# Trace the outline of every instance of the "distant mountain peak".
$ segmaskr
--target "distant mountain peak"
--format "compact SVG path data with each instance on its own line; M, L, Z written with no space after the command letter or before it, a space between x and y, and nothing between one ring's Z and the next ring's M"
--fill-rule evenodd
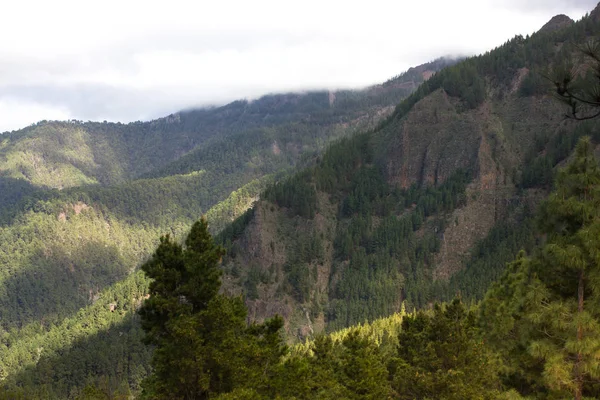
M592 10L590 14L590 18L595 21L596 21L600 20L600 3L598 3L598 5Z
M563 14L560 14L555 16L540 29L539 32L547 33L556 31L567 27L573 24L575 22L571 18Z

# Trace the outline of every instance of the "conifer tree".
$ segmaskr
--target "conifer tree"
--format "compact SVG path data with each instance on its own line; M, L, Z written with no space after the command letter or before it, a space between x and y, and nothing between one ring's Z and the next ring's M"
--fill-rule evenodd
M152 362L153 372L143 383L144 397L154 399L206 399L215 394L230 392L247 385L259 389L267 385L271 370L285 349L281 342L280 331L283 325L282 319L277 317L262 324L246 325L246 309L240 297L232 298L219 294L221 272L219 264L224 252L222 247L215 245L208 231L208 224L204 218L194 224L183 247L167 236L161 238L160 243L152 259L142 266L142 270L153 280L149 287L150 296L141 307L142 326L146 333L145 342L155 346Z
M578 144L573 160L558 175L555 190L541 207L539 226L546 237L545 245L530 258L522 253L508 269L501 281L493 286L482 305L482 321L490 342L503 352L511 368L507 382L525 394L544 391L552 398L570 398L598 397L600 380L600 267L600 169L594 157L589 139L584 137Z
M172 240L169 235L160 238L160 244L151 259L140 268L153 280L149 288L150 297L146 300L140 310L142 318L142 325L147 334L145 339L147 343L157 345L169 332L170 328L168 324L172 316L197 313L207 308L208 301L215 297L220 287L220 278L221 272L218 267L218 263L225 252L222 247L215 245L207 229L208 225L205 218L194 224L186 240L186 248Z
M500 393L500 383L498 376L499 365L494 356L479 337L475 324L474 315L466 310L465 306L456 298L453 302L444 307L436 303L433 316L421 311L411 316L403 317L402 330L399 336L398 357L394 367L394 388L401 399L427 398L446 399L471 399L475 398L488 399L496 398Z
M330 336L320 335L309 346L310 352L306 353L294 354L279 366L277 375L273 382L273 391L270 398L283 398L332 400L351 397L352 393L339 382L341 364L338 353Z
M565 116L572 119L579 120L586 120L596 118L600 116L600 41L589 41L585 46L578 46L579 51L587 58L587 62L576 67L569 61L557 66L553 72L553 76L550 79L555 86L557 97L562 101L569 106L569 111Z
M600 298L600 205L600 169L594 156L589 138L584 138L578 143L573 161L558 176L556 190L542 206L540 222L543 233L548 234L548 241L533 266L533 272L537 274L543 285L538 293L542 308L531 316L535 321L549 328L553 333L548 333L546 338L533 342L530 351L545 360L544 376L550 388L570 388L577 400L583 397L585 381L597 381L600 376L600 331L598 302Z
M348 390L350 394L349 398L354 399L385 399L389 397L391 393L391 389L388 379L388 372L381 359L378 346L368 337L362 337L360 332L356 329L349 332L347 336L343 339L343 351L341 355L341 360L342 364L340 381Z

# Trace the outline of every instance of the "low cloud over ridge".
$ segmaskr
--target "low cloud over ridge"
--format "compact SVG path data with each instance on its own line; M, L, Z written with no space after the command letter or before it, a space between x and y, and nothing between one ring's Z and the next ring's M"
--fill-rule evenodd
M89 6L87 2L65 1L52 2L34 1L10 2L0 25L0 132L19 128L42 119L67 119L129 121L154 118L185 108L225 102L244 97L255 97L268 92L323 88L361 87L382 81L412 66L446 54L476 54L497 46L515 35L533 33L559 11L577 19L595 6L595 1L566 1L550 0L525 2L512 0L462 1L450 2L439 0L408 5L400 2L374 1L353 6L343 1L326 2L224 1L209 5L202 2L174 1L167 4L137 1L119 2L110 0Z

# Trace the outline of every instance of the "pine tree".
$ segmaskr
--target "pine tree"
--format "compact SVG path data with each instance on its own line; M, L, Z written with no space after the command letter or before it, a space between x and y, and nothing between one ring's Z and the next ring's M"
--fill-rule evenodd
M319 335L310 345L310 353L302 353L293 355L280 365L277 375L273 382L274 393L271 393L271 398L320 399L324 400L331 399L349 398L352 394L339 381L341 364L338 353L330 336Z
M543 284L538 294L543 306L532 317L535 321L548 326L554 333L533 343L530 351L546 361L544 376L550 388L568 388L573 391L575 399L580 400L583 396L585 382L600 379L600 359L596 356L600 350L600 332L598 302L600 298L600 205L600 169L594 156L589 138L584 138L578 143L573 161L558 175L556 191L550 196L541 209L541 228L548 236L548 241L538 259L533 265L533 269Z
M537 281L531 272L531 259L525 255L525 251L521 251L513 262L509 263L503 276L491 286L480 306L480 315L479 322L487 343L501 355L503 360L503 380L506 386L517 389L520 393L526 396L534 394L542 395L548 392L540 378L543 368L543 362L531 356L527 349L536 330L534 326L526 316L529 305L527 299L533 285Z
M389 397L391 393L391 387L388 381L388 372L381 359L378 346L369 337L362 337L360 331L356 329L349 332L342 342L343 350L341 357L342 364L340 381L348 390L351 394L348 398L355 399L385 399Z
M198 332L202 324L197 316L208 308L208 302L215 297L220 286L218 263L224 252L221 248L214 245L207 230L207 224L204 219L194 224L186 240L186 248L173 241L169 236L161 237L159 245L151 260L142 266L142 270L153 280L149 288L149 297L144 303L139 312L142 319L142 327L146 331L145 342L156 347L152 361L153 373L144 383L144 393L148 398L166 398L170 395L174 398L190 399L206 397L210 384L210 377L202 373L205 359L201 353L203 341ZM237 314L243 314L241 309L237 309Z
M394 368L394 387L400 399L428 398L445 399L471 399L475 398L488 399L496 398L500 392L500 382L498 378L498 364L493 354L482 341L475 326L474 314L468 312L458 299L444 307L436 303L433 316L421 311L412 316L403 317L402 330L399 336L398 356Z
M524 394L546 392L550 398L574 398L579 400L587 396L598 397L600 380L600 308L600 169L593 155L590 141L586 137L578 143L574 157L567 167L559 173L555 190L541 207L539 227L546 236L546 244L530 258L521 253L500 281L492 287L482 305L482 318L484 330L493 345L502 352L510 367L506 382Z
M245 325L247 311L240 297L232 298L219 294L221 272L219 264L224 252L223 248L215 245L208 231L208 224L204 218L193 225L183 247L166 236L161 238L160 243L152 259L142 266L142 270L153 280L149 289L150 295L140 310L143 328L146 332L145 342L155 346L152 362L153 372L143 383L144 397L155 399L206 399L215 394L226 393L247 386L259 390L268 385L272 370L285 350L280 333L283 323L282 318L276 317L261 324Z
M600 41L590 41L586 45L578 47L579 51L587 58L587 62L576 68L570 60L556 67L553 72L553 76L550 79L555 86L557 97L562 101L569 106L570 110L566 115L567 118L571 118L577 120L586 120L596 118L600 116Z

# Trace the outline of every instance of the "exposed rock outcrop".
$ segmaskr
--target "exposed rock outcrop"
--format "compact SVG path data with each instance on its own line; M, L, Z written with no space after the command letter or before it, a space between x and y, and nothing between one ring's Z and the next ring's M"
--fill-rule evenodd
M575 22L571 18L563 14L555 16L538 31L542 33L546 33L553 32L570 26Z

